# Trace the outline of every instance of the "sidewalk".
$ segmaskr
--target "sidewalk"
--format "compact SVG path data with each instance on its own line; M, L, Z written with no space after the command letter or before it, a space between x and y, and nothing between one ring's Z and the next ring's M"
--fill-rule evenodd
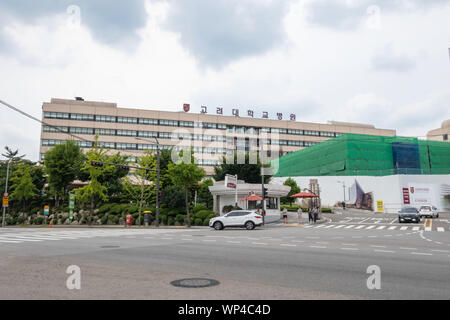
M284 227L301 226L305 225L314 224L313 222L309 223L307 219L303 219L299 217L297 213L293 212L288 212L288 218L286 223L285 224L281 216L280 217L277 222L272 223L270 226L277 227ZM330 219L322 215L322 217L319 221L318 219L315 224L321 224L332 221Z

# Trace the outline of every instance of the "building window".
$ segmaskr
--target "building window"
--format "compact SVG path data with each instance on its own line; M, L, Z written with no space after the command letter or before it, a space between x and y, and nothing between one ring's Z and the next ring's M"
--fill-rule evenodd
M44 112L44 116L45 118L60 119L69 119L69 114L67 113L48 112Z
M126 143L117 143L116 145L116 149L123 150L136 150L136 144Z
M319 131L305 130L304 131L304 135L314 136L318 136L320 135Z
M172 120L159 120L159 124L161 125L168 126L178 126L178 121Z
M320 132L320 136L327 137L334 137L335 135L335 133L331 132Z
M94 119L94 115L88 114L71 114L70 117L71 120L84 121L93 121Z
M184 121L180 121L179 124L180 127L194 127L194 122Z
M270 197L269 196L269 200L267 205L268 207L268 209L278 209L278 198Z
M91 135L94 134L94 129L90 128L71 127L70 127L70 133L79 134L87 134Z
M95 117L95 121L100 122L114 122L115 124L116 120L116 117L114 116L110 116L96 115Z
M444 134L443 136L443 140L446 141L448 140L448 134Z
M131 136L135 137L137 133L136 131L130 130L117 130L117 136Z
M302 135L304 134L303 131L304 130L292 129L288 129L287 132L289 134L298 135Z
M120 123L126 123L137 124L137 118L131 117L117 117L117 122Z
M227 129L227 125L225 124L217 124L217 129L227 130L225 129Z
M106 129L96 128L95 130L95 134L102 135L106 135L115 136L116 134L115 130L111 129Z
M60 127L48 126L44 126L44 127L43 131L46 132L58 133L59 132L67 133L69 129L67 128L69 127Z
M101 148L102 147L109 149L115 149L115 143L111 142L99 142L98 141L97 146Z
M139 137L143 137L147 138L158 137L158 133L157 132L147 131L139 131L138 134Z
M158 125L158 120L156 119L142 118L137 119L139 120L139 124L152 125Z

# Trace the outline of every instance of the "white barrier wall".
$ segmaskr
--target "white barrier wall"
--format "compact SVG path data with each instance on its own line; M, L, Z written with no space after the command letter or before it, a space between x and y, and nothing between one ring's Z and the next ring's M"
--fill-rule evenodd
M356 179L365 193L373 192L373 210L376 211L377 201L383 201L384 212L397 213L400 208L406 206L410 206L419 207L425 204L431 204L437 207L440 212L450 212L450 207L448 198L450 197L450 175L393 175L380 177L372 176L334 176L302 177L292 177L297 183L301 189L308 188L310 179L317 179L319 184L321 199L323 207L331 207L344 200L344 194L343 183L345 183L345 201L349 202L349 190L355 182ZM278 184L282 184L287 178L273 178L271 183ZM405 203L403 188L407 189L407 194L406 198L409 198L409 204Z

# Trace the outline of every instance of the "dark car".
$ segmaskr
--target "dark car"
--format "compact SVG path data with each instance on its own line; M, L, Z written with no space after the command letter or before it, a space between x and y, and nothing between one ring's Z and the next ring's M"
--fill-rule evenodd
M420 221L420 216L419 212L416 208L412 207L403 207L399 212L399 223L406 222L413 222L419 223Z

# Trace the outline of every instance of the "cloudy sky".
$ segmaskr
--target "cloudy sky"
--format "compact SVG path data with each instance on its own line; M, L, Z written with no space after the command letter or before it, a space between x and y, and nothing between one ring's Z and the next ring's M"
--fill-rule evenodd
M381 128L396 129L399 135L424 136L428 130L439 127L442 121L450 118L450 0L151 0L109 1L105 0L1 0L0 5L0 98L40 118L42 103L54 97L71 99L80 95L87 100L117 102L119 106L179 111L183 103L190 103L194 112L199 112L201 105L224 108L225 114L230 115L233 108L254 109L257 114L267 110L274 119L276 112L295 113L298 121L325 122L329 120L369 123ZM0 147L7 145L16 148L33 160L38 160L40 125L0 105Z

